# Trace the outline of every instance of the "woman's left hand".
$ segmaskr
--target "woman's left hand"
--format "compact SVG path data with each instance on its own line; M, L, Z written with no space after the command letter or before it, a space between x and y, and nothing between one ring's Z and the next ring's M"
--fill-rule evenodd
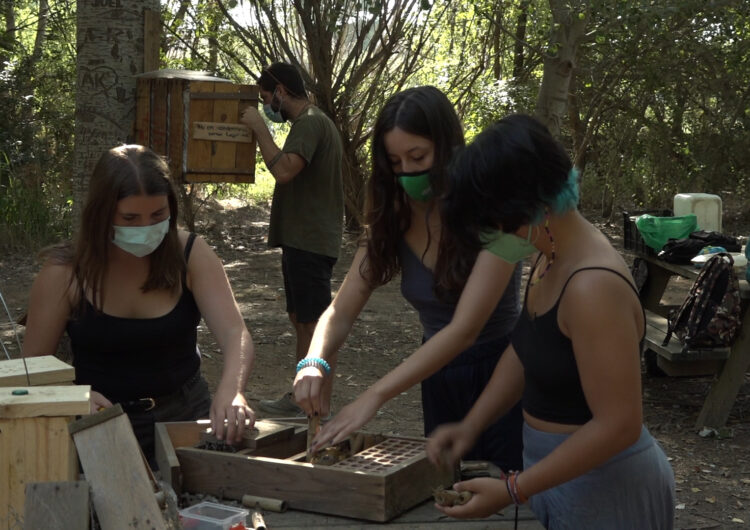
M232 389L225 389L220 386L212 402L210 410L210 417L212 429L217 439L225 439L229 443L242 441L244 430L248 427L252 428L255 422L255 413L248 405L244 396L241 392L236 392Z
M450 506L442 506L435 504L436 508L448 516L459 518L483 518L488 517L512 503L504 480L493 478L478 478L454 484L453 489L457 491L470 491L474 494L471 499L463 505Z

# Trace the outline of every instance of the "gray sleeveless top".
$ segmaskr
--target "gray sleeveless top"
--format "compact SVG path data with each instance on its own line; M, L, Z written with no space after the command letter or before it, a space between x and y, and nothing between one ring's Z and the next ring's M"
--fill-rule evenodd
M456 304L442 302L434 295L434 279L432 271L425 266L405 241L401 239L398 250L401 267L401 292L404 297L418 312L426 341L448 324L452 319ZM520 313L520 287L521 269L518 265L506 289L497 306L474 344L482 344L510 334Z

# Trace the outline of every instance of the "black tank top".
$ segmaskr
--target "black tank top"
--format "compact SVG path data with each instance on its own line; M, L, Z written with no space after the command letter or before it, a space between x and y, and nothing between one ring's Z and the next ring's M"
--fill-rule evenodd
M139 319L112 316L96 310L84 296L85 307L79 316L68 321L67 331L71 341L77 384L91 385L93 390L97 391L113 402L127 401L143 397L157 397L175 393L199 369L200 359L197 349L197 328L201 315L191 291L187 289L185 274L183 274L181 295L172 311L160 317ZM184 254L186 264L196 235L191 233L186 244Z
M570 425L582 425L593 417L585 397L582 387L571 340L563 334L559 327L557 318L560 301L571 278L579 272L589 270L607 270L619 276L638 294L630 281L618 271L604 267L586 267L574 271L566 281L554 306L547 312L534 318L529 315L525 297L523 307L511 339L514 348L524 367L525 375L525 384L522 401L523 407L529 414L541 420ZM526 294L529 288L527 283Z

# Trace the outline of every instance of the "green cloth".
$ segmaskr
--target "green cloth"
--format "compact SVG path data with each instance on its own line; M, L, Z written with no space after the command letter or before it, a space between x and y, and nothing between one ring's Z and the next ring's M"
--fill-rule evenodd
M331 257L338 258L342 239L344 206L342 176L341 172L343 149L341 137L332 120L322 111L314 106L309 106L293 122L282 151L299 155L306 161L305 167L289 182L275 185L271 210L268 243L270 247L286 246Z
M643 214L634 221L645 243L655 251L659 252L669 239L680 239L688 237L691 233L697 230L697 217L694 213L683 216L665 217L658 217L647 214Z

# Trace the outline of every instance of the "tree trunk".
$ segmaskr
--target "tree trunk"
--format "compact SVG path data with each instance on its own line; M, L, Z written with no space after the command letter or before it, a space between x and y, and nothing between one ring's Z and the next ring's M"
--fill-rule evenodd
M143 72L144 46L144 10L149 9L159 12L159 0L86 0L77 2L77 85L75 119L75 143L73 185L73 228L77 229L88 186L89 178L95 164L103 152L124 142L132 141L133 124L135 116L136 82L134 75Z
M521 0L519 8L519 13L516 26L514 49L513 77L517 79L520 78L523 72L524 62L524 43L526 36L527 23L530 0Z
M5 19L5 24L4 47L11 51L15 47L16 37L15 0L4 0L2 3L2 13ZM3 47L0 47L0 71L5 70L10 54L5 52Z
M43 47L47 28L47 21L49 14L49 5L48 0L39 0L39 7L38 20L34 46L32 54L32 63L34 64L38 61L42 54Z
M559 137L562 123L566 115L569 87L572 72L574 68L578 45L583 36L588 15L584 1L549 0L553 18L553 24L549 46L544 60L543 71L543 77L537 100L536 115L549 129L554 136Z

